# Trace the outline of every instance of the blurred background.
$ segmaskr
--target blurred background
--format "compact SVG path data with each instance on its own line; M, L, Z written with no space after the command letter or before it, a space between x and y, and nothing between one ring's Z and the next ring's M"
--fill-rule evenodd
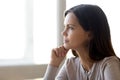
M61 32L64 28L63 23L64 19L63 14L65 10L70 8L73 6L80 4L95 4L100 6L103 10L107 16L111 31L111 36L114 49L117 55L120 57L120 36L119 38L120 30L119 32L120 22L119 24L120 19L119 0L68 0L19 0L0 0L0 80L32 80L34 79L39 80L37 79L42 80L42 78L45 72L48 63L50 59L50 55L51 49L62 44L62 39ZM67 57L71 57L72 55L70 51Z

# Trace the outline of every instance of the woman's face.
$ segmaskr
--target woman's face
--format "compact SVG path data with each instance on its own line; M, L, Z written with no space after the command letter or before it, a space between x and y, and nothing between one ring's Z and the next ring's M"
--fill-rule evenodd
M67 14L64 21L64 25L65 27L63 32L62 33L63 37L64 47L67 49L77 49L84 48L87 43L89 39L89 32L84 31L80 24L79 23L75 15L73 15L75 14L71 12Z

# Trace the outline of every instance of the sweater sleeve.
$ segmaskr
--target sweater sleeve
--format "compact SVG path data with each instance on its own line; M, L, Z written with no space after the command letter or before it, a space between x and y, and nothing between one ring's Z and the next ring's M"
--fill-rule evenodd
M113 59L109 61L108 61L105 66L104 71L104 80L120 80L120 61L117 59Z
M53 66L49 64L48 66L45 74L43 80L55 80L56 75L58 68Z
M67 77L66 67L66 63L64 64L63 64L62 68L60 70L57 75L55 80L68 80Z
M69 80L67 79L66 66L66 61L62 66L60 70L59 69L59 73L58 70L58 68L51 65L48 65L46 72L44 76L43 80ZM58 72L58 74L56 73Z
M74 66L73 63L74 63L74 58L66 59L64 63L62 66L59 71L58 68L51 65L48 65L44 78L43 78L44 80L68 80L69 77L69 80L75 80L75 74L74 74L75 73L74 70L71 70L74 69ZM70 73L70 74L69 73ZM68 75L69 74L69 75Z

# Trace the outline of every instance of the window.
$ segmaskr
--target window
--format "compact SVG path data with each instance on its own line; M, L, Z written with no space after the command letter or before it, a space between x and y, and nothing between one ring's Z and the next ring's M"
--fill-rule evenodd
M66 8L68 9L73 6L75 5L82 4L90 4L88 3L92 4L96 4L100 6L102 8L106 15L108 19L109 25L110 25L111 35L113 47L117 55L120 57L120 53L119 55L120 51L119 47L120 49L120 37L118 37L118 34L120 34L119 28L120 24L119 23L120 19L120 15L118 14L120 14L120 10L118 8L120 7L119 2L119 0L114 0L116 1L110 0L112 1L108 0L110 1L106 0L66 0Z
M25 5L26 7L25 3L26 4L24 0L0 0L0 64L4 64L5 62L3 61L17 59L21 59L25 56L24 55L26 44L26 32L25 34L26 29L25 25L26 19L25 8L26 10Z
M0 0L0 41L0 64L4 65L27 64L34 64L32 63L43 64L48 63L50 56L50 50L57 45L57 32L56 13L57 11L56 6L56 0L51 1L49 0L8 0Z
M19 77L23 77L27 79L36 78L42 77L43 76L47 65L43 65L46 64L49 62L51 49L57 46L61 41L62 39L57 35L60 35L60 31L61 33L63 23L62 24L63 19L62 20L61 16L63 17L63 10L61 10L65 8L65 4L63 7L62 1L64 3L66 1L58 0L59 1L54 0L50 1L51 0L0 0L0 46L0 70L4 70L3 74L5 74L5 77L4 75L2 76L6 78L5 79L13 76L14 78L14 74ZM61 23L58 23L58 17L60 16L61 19L59 21ZM61 29L58 30L58 27L61 27ZM60 7L57 6L57 4L59 5L60 3Z
M50 59L51 49L57 46L57 11L56 11L57 9L56 0L51 0L53 1L47 0L34 0L34 9L33 13L34 11L33 15L34 13L34 17L33 21L34 19L33 35L33 40L34 38L33 43L34 43L33 48L33 54L34 54L33 56L35 63L39 64L43 64L48 63L49 59Z

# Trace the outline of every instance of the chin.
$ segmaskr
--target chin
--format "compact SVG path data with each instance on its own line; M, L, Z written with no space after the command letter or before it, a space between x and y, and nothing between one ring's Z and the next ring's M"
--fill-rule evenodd
M64 48L67 49L72 49L74 50L78 47L74 45L63 44Z
M71 49L70 46L69 46L65 44L63 45L65 49Z

